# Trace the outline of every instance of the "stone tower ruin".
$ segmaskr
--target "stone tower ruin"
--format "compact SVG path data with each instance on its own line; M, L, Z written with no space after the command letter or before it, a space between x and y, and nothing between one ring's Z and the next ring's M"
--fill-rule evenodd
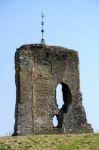
M46 134L51 134L72 133L93 132L91 125L87 123L86 115L84 109L82 105L82 96L80 90L79 67L79 62L78 55L77 51L72 50L61 47L55 46L50 46L38 44L31 44L27 45L24 45L17 49L15 56L15 68L16 72L15 76L16 82L16 101L15 120L15 124L14 135L23 135ZM61 108L58 108L56 97L56 88L59 83L62 87L63 99L64 103ZM56 117L57 121L57 126L53 126L53 117Z

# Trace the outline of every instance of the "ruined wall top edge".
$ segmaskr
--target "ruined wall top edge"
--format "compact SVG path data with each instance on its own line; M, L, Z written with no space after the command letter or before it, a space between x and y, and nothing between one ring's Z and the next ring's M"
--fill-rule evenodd
M75 50L71 49L60 46L55 46L49 45L35 44L25 44L23 45L18 48L17 49L17 50L22 49L26 48L25 49L37 48L41 48L52 49L52 48L56 49L60 49L64 51L64 50L68 52L68 51L76 53L79 53Z
M34 44L27 44L23 45L15 50L18 50L16 51L16 55L20 55L26 51L30 52L28 51L30 51L34 53L38 53L39 49L40 50L46 53L48 52L52 57L53 57L57 55L61 57L61 56L64 57L66 56L69 57L69 60L74 61L75 60L79 62L78 52L72 49L65 48L60 46L52 46L48 45Z

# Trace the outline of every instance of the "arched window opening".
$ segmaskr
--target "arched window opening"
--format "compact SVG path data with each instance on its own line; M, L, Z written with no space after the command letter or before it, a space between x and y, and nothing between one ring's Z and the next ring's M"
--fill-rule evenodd
M53 127L58 128L62 128L63 121L64 117L64 113L67 113L68 111L68 109L70 105L72 102L72 98L71 91L68 86L68 85L62 82L58 84L56 88L56 104L59 109L59 110L58 114L53 116L52 123L53 121Z
M71 92L67 84L66 84L62 82L58 84L56 88L56 101L57 107L63 111L65 113L69 112L68 111L68 108L70 105L72 101L72 97Z

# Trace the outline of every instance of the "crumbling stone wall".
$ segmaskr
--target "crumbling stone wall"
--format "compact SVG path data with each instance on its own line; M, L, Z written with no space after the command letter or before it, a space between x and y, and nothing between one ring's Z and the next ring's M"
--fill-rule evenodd
M50 134L69 133L73 133L92 132L93 130L90 124L87 123L86 115L84 109L82 105L82 96L80 92L79 74L79 70L78 66L79 66L78 54L76 51L67 49L62 47L50 46L35 44L28 45L24 45L17 49L15 56L15 62L16 76L15 74L16 82L16 99L15 122L15 129L14 134L17 135L40 134ZM64 106L60 109L58 108L56 102L56 87L60 82L63 86ZM53 127L52 119L54 115L56 115L59 123L57 127Z

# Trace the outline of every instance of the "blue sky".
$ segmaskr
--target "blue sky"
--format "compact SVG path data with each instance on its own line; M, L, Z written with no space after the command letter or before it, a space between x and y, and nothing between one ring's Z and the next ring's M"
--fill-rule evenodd
M14 67L14 55L17 48L24 44L35 43L39 43L41 38L41 32L40 34L41 26L41 12L43 11L45 15L45 38L46 44L51 45L58 45L77 50L79 52L80 64L80 77L81 89L83 96L83 104L85 108L88 120L92 125L95 131L99 131L99 121L98 117L99 111L99 95L98 97L99 89L99 79L98 81L99 73L99 30L99 0L8 0L0 0L0 70L0 129L0 136L6 135L13 132L14 121L15 97L15 81L14 76L15 72Z

